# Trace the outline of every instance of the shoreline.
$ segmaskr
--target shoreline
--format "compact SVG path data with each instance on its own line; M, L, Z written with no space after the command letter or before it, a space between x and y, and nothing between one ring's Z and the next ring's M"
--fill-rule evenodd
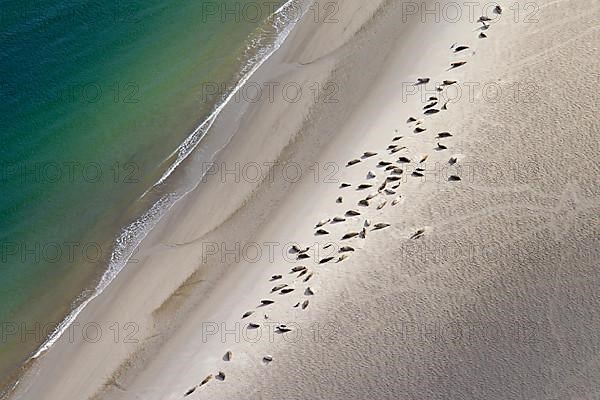
M189 175L188 169L194 169L185 164L193 164L198 162L191 156L198 151L197 147L209 147L214 140L218 143L221 138L207 138L209 143L201 141L212 127L213 124L223 110L244 84L252 78L265 62L269 60L285 41L298 21L291 21L284 26L269 51L252 66L233 88L230 93L225 94L223 99L213 112L194 130L171 156L177 155L177 159L160 178L142 197L160 185L165 183L172 174ZM66 316L57 327L56 332L49 337L20 368L21 372L16 372L18 377L16 382L2 395L10 399L22 380L29 372L29 368L37 362L38 358L43 358L44 354L51 349L54 344L64 338L65 334L70 328L71 324L78 320L81 313L86 311L87 306L96 300L112 284L113 280L118 278L122 269L126 267L127 261L112 278L106 279L107 274L111 274L111 268L104 272L98 286L102 288L87 298ZM198 191L203 179L197 180L192 189L188 189L182 194L177 195L176 201L170 202L168 207L160 213L159 217L153 219L154 224L160 224L162 218L169 214L169 210L185 197L192 191ZM288 0L276 10L272 16L277 16L290 7L298 7L306 12L312 0ZM128 257L132 256L138 247L152 231L153 228L144 232L143 237ZM163 195L158 201L154 202L151 209L145 213L152 212L153 207L158 206L166 199ZM201 136L196 135L205 125L209 126ZM223 151L224 147L217 147L216 155ZM135 221L130 225L135 225L140 219L144 219L144 214ZM226 146L229 140L221 145ZM170 293L176 292L174 288ZM232 107L238 107L238 103Z
M276 40L262 57L256 59L254 65L244 64L240 66L240 71L248 70L240 78L236 85L225 93L213 112L202 121L198 126L184 141L169 158L177 155L177 159L172 163L164 174L143 194L142 199L150 192L166 182L180 164L184 163L208 132L221 111L245 83L251 78L255 71L277 51L297 21L287 21L281 29ZM124 262L115 261L120 264L124 263L119 267L107 266L107 270L102 274L93 293L77 304L61 321L50 335L17 369L26 370L28 364L34 361L50 348L69 328L86 306L102 293L118 275L120 271L134 253L138 245L152 228L145 228L142 237L129 253ZM153 226L161 219L176 202L187 194L189 190L181 194L176 195L174 200L169 201L168 198L173 196L162 196L142 215L134 219L132 223L122 229L123 233L115 238L117 242L122 241L130 227L148 219ZM296 3L302 3L296 0L287 0L267 19L276 19ZM159 206L166 201L171 204L162 208L154 217L152 210L157 206ZM9 394L19 384L12 379L7 382L13 381L12 388L5 388ZM113 264L117 249L114 249L109 264ZM22 372L15 371L13 376L20 376ZM205 132L198 137L199 131Z
M276 40L260 51L268 50L260 58L250 57L240 67L241 75L236 85L227 90L213 112L204 119L183 142L170 157L178 156L167 170L140 198L144 198L147 194L165 184L169 178L176 170L194 151L208 131L221 111L231 99L256 71L282 44L297 21L290 20L286 23L272 23L281 29ZM56 325L53 331L20 365L11 376L17 378L7 378L6 383L0 396L8 396L18 386L20 378L27 367L51 347L69 328L86 306L102 293L118 275L120 270L124 267L130 257L135 253L138 243L131 250L114 248L105 272L98 275L98 281L92 294L85 297L84 301L74 300L75 307ZM155 225L179 199L183 197L193 189L184 189L183 193L176 194L179 190L171 188L169 194L160 196L142 215L135 217L131 223L121 229L122 233L116 236L112 244L126 240L128 230L135 225L144 225L149 221L151 225ZM286 0L267 20L272 18L277 20L285 13L288 8L297 6L304 10L305 5L303 0ZM127 250L126 260L117 270L110 264L123 263L115 259L115 253ZM144 229L141 233L142 237L138 242L142 241L152 227ZM248 40L248 46L252 45L253 41L261 38L257 37L252 41ZM90 290L87 286L79 297ZM201 129L205 132L201 136L197 136ZM157 207L161 209L156 212L152 211ZM201 178L193 186L200 184ZM141 232L134 232L138 237ZM250 65L251 59L254 64ZM206 129L201 128L208 125ZM166 207L161 205L167 203Z
M200 142L222 110L238 91L252 76L256 71L280 46L287 37L289 30L282 37L277 39L274 49L268 51L267 55L254 66L244 75L233 89L221 102L216 108L184 141L169 158L177 154L177 158L157 182L142 195L143 198L148 192L164 183L180 164L186 160L193 152ZM115 270L109 265L103 274L95 290L94 294L85 300L75 309L70 312L46 341L36 351L28 361L36 359L47 350L65 331L76 317L96 296L100 295L117 276L148 232L142 232L142 237L125 258L125 261L117 261L121 265ZM179 198L183 197L188 193L183 193L167 207L159 212L158 216L150 217L152 223L157 224ZM123 229L125 231L140 220L145 220L148 213L152 213L152 209L166 198L162 197L143 215L131 224ZM282 13L295 0L289 0L272 15ZM202 135L197 135L206 124L207 126ZM111 259L111 265L113 261L114 250ZM116 240L123 238L123 233ZM292 24L290 29L294 29Z
M563 304L552 296L561 289L550 268L574 267L576 275L585 276L587 264L568 248L575 243L593 243L592 235L571 228L571 237L558 239L553 252L535 232L519 232L520 223L535 224L557 236L563 193L553 198L548 188L560 190L546 169L537 183L526 174L506 183L494 168L512 166L502 153L518 145L531 152L511 155L520 164L536 153L543 167L550 159L567 165L568 161L533 128L536 122L514 98L486 99L482 89L435 115L422 117L428 130L416 135L404 119L422 112L422 99L404 98L405 84L427 75L436 83L448 78L462 82L497 82L503 89L527 79L540 85L541 79L526 70L533 65L550 75L566 72L553 64L548 54L593 31L579 28L557 46L536 55L542 60L523 56L546 39L535 34L538 26L515 25L504 19L490 27L487 38L479 41L473 23L467 21L451 24L411 21L399 27L393 24L401 14L379 2L344 1L336 24L314 24L305 19L293 29L288 41L255 73L258 81L296 82L304 87L332 80L338 84L340 102L314 104L307 97L294 104L284 101L228 104L214 129L236 131L216 159L224 165L272 163L273 181L232 181L215 174L174 206L143 241L135 264L123 270L102 295L78 316L79 323L134 325L136 343L104 337L93 343L76 336L71 343L63 337L31 367L15 397L125 399L136 393L147 399L179 398L208 374L228 369L225 383L213 382L200 390L210 398L305 396L318 393L329 398L371 397L429 392L431 399L452 393L463 398L494 397L493 375L499 366L523 371L521 376L502 376L508 387L537 378L524 372L540 367L539 354L554 354L548 342L541 342L537 353L505 332L491 340L487 337L426 344L423 337L407 337L401 320L419 327L456 324L465 327L478 324L540 331L551 338L535 307L540 298ZM374 171L379 185L383 170L374 163L386 154L386 146L398 134L410 160L429 155L426 165L438 167L456 156L462 181L452 183L436 169L435 180L404 177L399 188L402 197L394 208L390 197L381 209L357 207L356 202L366 192L346 190L343 204L336 204L340 182L363 183L368 170ZM364 241L352 239L356 252L341 264L320 263L329 235L315 236L315 222L356 207L371 221L390 223L380 232L369 231ZM268 308L269 324L285 323L302 336L294 341L278 334L253 343L245 323L262 321L257 301L268 296L277 302ZM301 280L288 277L287 270L298 262L281 249L290 242L306 245L319 244L317 254L305 262L314 274L309 297ZM228 244L277 243L280 251L271 258L226 258ZM269 276L280 273L301 293L284 296L271 294ZM509 243L500 256L464 256L463 250L497 243ZM571 182L579 196L576 203L580 214L594 211L593 197L581 194L585 185ZM585 160L593 177L593 150L572 139L566 145ZM550 261L528 258L525 267L518 256L527 247L544 249ZM597 124L568 109L579 121L585 145ZM285 179L283 164L295 162L305 174L298 181ZM561 21L562 5L542 9L541 19ZM326 169L316 179L311 166L337 165L333 180L327 180ZM368 150L379 154L347 169L346 162ZM426 247L449 249L451 255L432 261ZM338 239L349 226L327 223L325 229ZM596 298L574 278L568 282L590 302ZM471 49L458 55L449 50L454 43L467 43ZM364 216L346 219L357 232L364 225ZM521 45L509 52L499 39L508 37ZM544 105L567 108L561 99L549 98ZM227 349L233 349L235 363L220 360ZM435 133L448 130L456 136L448 140L436 138ZM542 126L551 129L556 119L539 116ZM580 20L586 19L583 7L570 0ZM448 71L448 63L466 59L468 64ZM252 308L258 317L240 321L241 314ZM222 338L223 327L233 327L234 339ZM445 357L467 358L469 365L454 364ZM202 160L191 159L189 173L199 170ZM598 188L597 180L582 178L592 192ZM315 334L314 323L328 331L325 338ZM370 372L361 386L356 383L365 367ZM331 387L322 365L337 378ZM63 371L48 373L51 365L66 365ZM556 173L562 182L570 174L566 168ZM306 311L293 304L310 298ZM420 241L410 240L420 229L426 233ZM265 354L273 355L273 366L261 361ZM528 301L511 303L512 292ZM462 367L471 371L465 376L452 375ZM463 392L475 377L474 393ZM561 32L561 25L549 25L550 33ZM587 84L572 76L571 82L582 88ZM528 290L533 283L540 286L534 297ZM391 381L383 372L401 372ZM548 361L561 366L561 356ZM408 342L394 346L400 336ZM523 59L532 64L511 65ZM542 376L553 392L551 379ZM532 216L528 209L544 210ZM436 372L428 375L422 364Z

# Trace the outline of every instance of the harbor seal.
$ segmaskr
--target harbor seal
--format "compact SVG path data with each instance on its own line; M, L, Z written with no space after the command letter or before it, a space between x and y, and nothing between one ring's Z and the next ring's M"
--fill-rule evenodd
M384 229L392 225L388 224L389 223L378 223L376 224L375 224L372 230L375 231L375 230L379 230Z
M417 239L424 235L425 231L425 229L419 229L409 238L412 239Z
M319 264L323 264L328 262L334 259L334 257L332 256L328 257L326 257L320 260L319 263Z
M305 269L301 271L300 272L297 277L298 277L298 278L303 276L304 275L308 272L308 269Z
M368 200L366 199L362 199L360 200L359 200L358 204L359 206L363 206L368 207L370 205Z
M198 385L199 387L204 385L208 383L213 377L213 375L211 374L209 375Z
M433 102L426 104L423 108L423 110L426 110L435 106L438 102L439 101L433 101Z
M328 223L329 221L330 223L330 218L326 218L328 219L324 219L318 222L315 226L315 228L319 228Z
M280 284L275 286L271 289L271 293L278 291L288 286L287 284Z
M468 62L466 61L458 61L450 64L450 69L454 69L466 64Z
M286 333L291 331L292 329L288 327L284 324L280 324L280 325L276 327L276 330L280 333Z

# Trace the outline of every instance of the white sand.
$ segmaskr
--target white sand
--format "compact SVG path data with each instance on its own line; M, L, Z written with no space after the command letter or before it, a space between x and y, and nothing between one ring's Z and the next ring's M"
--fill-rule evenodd
M366 399L589 399L598 397L600 371L598 362L600 314L597 271L600 248L598 134L600 5L581 1L538 2L537 23L523 21L529 10L522 9L517 22L507 3L502 17L487 30L488 39L477 39L479 25L465 16L455 23L410 17L403 23L400 3L377 10L378 1L342 0L335 24L303 20L279 52L259 72L253 81L297 82L306 87L318 82L336 82L338 103L314 103L305 95L297 104L283 101L233 104L215 128L240 131L219 157L228 164L280 160L302 166L302 180L290 184L276 168L273 182L254 183L213 177L177 205L145 241L136 259L77 320L81 325L94 320L107 330L114 323L135 322L142 346L105 334L98 343L87 343L77 334L71 344L66 336L32 366L13 398L27 399L136 399L179 399L209 374L226 373L225 382L213 380L187 397L191 399ZM380 159L393 161L402 155L416 161L427 153L426 179L410 177L414 162L406 166L399 192L403 201L392 207L393 195L379 195L367 209L355 203L377 188L355 191L371 169L378 186L388 174L375 165ZM463 96L438 114L423 117L421 96L403 94L418 77L431 77L430 90L445 78L459 80ZM319 265L312 259L299 263L284 259L283 244L293 241L303 244L320 243L319 259L330 253L321 246L329 241L357 248L346 261ZM257 262L249 262L251 251L239 260L204 257L210 243L258 243L264 252ZM331 234L315 238L315 222L341 214L352 208L364 214L324 228ZM366 215L373 223L386 222L392 226L342 243L339 239L345 232L361 230ZM307 284L287 273L291 267L303 263L315 274ZM294 330L286 335L269 334L263 314L272 322L287 324ZM424 120L427 131L416 135L406 120L410 115ZM371 150L380 154L346 169L345 162ZM280 281L297 289L286 295L268 293ZM385 150L397 133L404 138L394 143L408 148L391 155ZM224 325L232 332L223 337L206 331ZM468 60L465 66L447 72L450 61ZM452 43L469 45L470 49L453 55ZM266 243L276 243L274 259L268 258ZM255 307L265 297L277 301L269 307ZM329 182L327 163L340 167ZM458 165L448 169L447 159L457 154ZM449 130L453 137L437 140L436 133ZM421 227L426 233L418 240L408 239ZM249 321L263 323L260 329L246 330ZM448 174L460 174L461 182L447 182ZM275 273L285 276L276 284L267 280ZM233 361L221 360L226 350L233 350ZM434 151L437 141L450 147L445 151ZM307 310L292 306L309 298ZM353 183L353 188L338 189L340 181ZM320 174L315 183L313 163L318 162ZM389 202L381 211L375 208L384 197ZM257 311L250 318L239 319L248 309ZM261 361L266 353L274 358L269 365ZM303 294L308 285L316 294ZM334 202L342 194L344 204Z

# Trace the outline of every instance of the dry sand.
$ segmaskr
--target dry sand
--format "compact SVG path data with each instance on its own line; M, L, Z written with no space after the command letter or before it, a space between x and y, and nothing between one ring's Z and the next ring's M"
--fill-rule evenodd
M252 79L257 82L298 82L305 88L316 83L335 82L337 102L314 101L309 95L296 102L241 102L230 105L214 128L238 132L219 156L218 163L246 165L271 161L292 162L304 172L298 182L283 178L280 166L263 182L213 176L177 204L145 240L133 263L79 317L77 323L98 322L106 334L95 344L77 335L65 336L30 368L13 397L21 399L179 399L211 373L225 372L225 381L213 379L193 392L189 399L366 399L591 399L600 397L598 262L600 258L600 181L598 133L600 4L571 0L535 3L536 13L522 7L518 16L505 3L502 17L492 22L485 39L478 39L480 25L465 15L455 22L418 15L402 20L406 10L398 2L339 0L338 22L327 23L304 19L273 58ZM394 162L401 156L410 158L396 195L378 194L366 208L356 202L375 191L390 172L376 166L381 159ZM422 115L428 96L439 96L434 86L446 79L457 80L462 94L436 115ZM294 262L283 247L290 242L316 246L311 259ZM330 234L314 236L316 222L356 209L363 215L321 227ZM342 244L356 248L345 261L317 264ZM342 234L362 229L366 217L371 221L366 237L340 241ZM314 275L308 282L289 273L291 267L305 264ZM349 168L344 165L367 150L379 153ZM414 115L428 130L416 134L406 120ZM138 327L133 344L124 339L126 322ZM278 282L296 288L289 294L269 293ZM424 179L410 175L425 154ZM285 334L274 333L272 324L286 324L293 330ZM223 252L237 243L243 250L240 258ZM120 322L121 335L116 341L108 326ZM392 143L407 147L393 154L385 148ZM356 185L373 181L375 187L357 192ZM412 86L418 77L432 78L427 85ZM454 43L471 47L456 54L451 48ZM468 64L448 71L449 63L461 60ZM257 307L261 299L275 299L273 306ZM437 132L451 131L452 137L437 140ZM387 223L391 226L372 232L375 223ZM227 349L234 353L231 361L222 360ZM281 281L269 282L272 274L283 274ZM463 178L458 182L447 181L452 173ZM249 322L261 323L258 329L246 329ZM451 155L459 160L453 167L447 165ZM417 239L409 238L422 228L425 233ZM294 305L309 299L306 310ZM339 189L340 182L350 182L352 187ZM252 261L256 247L263 253ZM449 149L435 149L439 141ZM256 312L241 320L247 310Z

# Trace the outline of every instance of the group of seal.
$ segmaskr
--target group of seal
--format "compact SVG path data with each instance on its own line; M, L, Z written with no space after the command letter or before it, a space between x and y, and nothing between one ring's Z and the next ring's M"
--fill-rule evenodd
M424 177L426 172L425 163L428 159L429 153L415 159L416 167L409 175L405 174L405 167L412 162L410 157L403 155L397 156L396 153L409 151L407 147L397 143L405 137L396 129L391 143L387 147L388 154L394 156L395 160L377 159L380 153L376 151L367 151L347 162L346 167L360 168L360 164L367 164L375 160L374 169L367 171L365 176L369 183L356 183L342 182L338 189L343 190L354 186L359 193L368 189L376 190L358 201L358 205L371 209L371 200L377 199L376 212L381 212L387 205L396 206L402 202L403 197L397 193L402 182L403 176ZM357 230L347 230L337 238L345 244L331 250L335 253L313 259L317 268L331 268L358 251L355 247L347 244L366 239L368 227L370 232L391 229L392 225L386 222L373 223L360 212L353 209L346 209L343 217L337 216L322 219L314 225L314 235L318 237L330 237L330 229L335 235L335 226L363 221L362 227ZM295 274L292 282L278 284L272 287L270 293L291 296L306 296L292 306L298 310L306 310L311 303L307 297L315 296L315 290L310 286L301 287L315 276L315 270L303 265L298 265L291 268L290 274ZM439 96L429 96L427 102L422 108L423 114L428 116L437 114L441 110L447 110L448 100L440 107L441 102ZM189 396L213 380L224 381L226 376L223 370L205 377L200 383L186 391L184 397ZM437 140L435 150L440 151L449 150L448 141L454 136L449 130L436 133ZM312 258L310 248L293 244L288 252L295 255L297 260L308 260ZM423 121L411 116L405 121L416 135L428 131ZM482 16L476 21L481 24L479 38L486 38L484 31L489 29L492 17ZM418 240L425 236L426 228L416 228L412 234L405 236L410 240ZM451 46L452 53L464 55L470 46L456 43ZM445 79L435 89L440 92L446 87L457 84L457 80ZM451 62L448 71L464 66L468 62L463 59ZM274 330L281 335L293 330L284 324L278 324ZM414 85L428 85L431 81L430 77L418 77ZM262 299L257 307L268 307L276 302L270 299ZM242 314L241 319L251 319L256 315L255 310L249 310ZM275 274L270 277L269 281L284 281L284 274ZM262 358L263 364L267 365L273 362L273 356L265 354ZM462 180L458 174L448 175L448 182L458 182ZM446 163L451 166L458 164L458 156L451 156ZM262 325L251 320L246 326L250 329L258 329ZM228 350L223 357L223 361L230 362L233 356L232 350ZM340 194L336 199L335 204L344 204L344 198ZM503 11L499 5L492 11L499 16ZM322 249L331 249L335 242L328 242ZM394 196L392 201L387 201L386 196ZM264 318L269 319L268 315L264 313Z

